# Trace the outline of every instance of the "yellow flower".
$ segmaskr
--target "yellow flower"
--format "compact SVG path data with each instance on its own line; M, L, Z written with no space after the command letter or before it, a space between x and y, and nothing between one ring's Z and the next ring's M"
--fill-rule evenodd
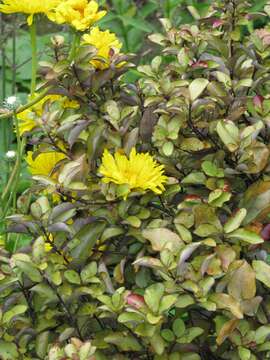
M50 233L48 237L48 241L45 236L43 238L44 240L44 244L45 252L49 252L51 251L53 247L52 245L54 238L53 240L53 235Z
M79 107L79 103L77 101L69 99L65 96L53 94L52 95L48 95L43 98L36 104L31 108L38 116L42 116L43 111L45 103L50 102L58 102L63 109L69 108L73 108L77 109ZM30 97L30 101L34 99L40 95L37 93Z
M47 101L54 102L58 102L63 109L71 108L76 109L80 106L77 101L68 99L66 96L58 95L50 95L46 96L36 104L30 108L22 112L17 115L19 122L19 131L22 136L25 132L29 132L39 125L41 125L41 117L43 113L44 105ZM37 97L40 94L33 94L35 95L30 97L30 101Z
M35 114L29 109L26 110L22 112L17 115L19 122L18 120L19 126L19 131L20 135L22 135L26 132L29 132L37 126L37 122L34 120Z
M130 152L129 158L118 151L112 156L106 148L102 158L102 163L99 169L100 174L104 176L102 180L105 183L113 182L120 185L125 184L129 184L129 190L136 189L145 191L149 189L157 194L161 194L165 189L163 184L167 182L167 177L163 174L164 170L164 166L157 163L149 153L136 153L135 147Z
M111 56L111 51L114 51L115 53L119 53L122 46L122 43L118 39L114 33L112 33L108 30L104 31L100 31L98 27L91 28L90 34L85 34L83 37L83 44L92 45L97 49L97 55L105 59L106 63L96 60L92 60L91 62L96 68L100 69L104 69L108 67L108 63Z
M27 19L27 22L29 26L32 24L33 20L33 16L38 13L43 13L48 16L54 8L58 5L61 0L3 0L1 5L0 6L0 12L7 13L5 14L18 13L24 13L29 15Z
M64 97L63 99L62 97L61 104L64 109L68 108L77 109L81 106L80 105L76 100L71 100L66 97Z
M96 22L106 15L106 11L98 11L98 3L93 0L67 0L61 2L54 10L53 14L50 14L49 19L59 24L69 24L79 31L84 31Z
M56 179L57 175L56 173L52 174L52 172L57 164L58 164L58 162L66 158L65 154L58 152L56 152L40 153L34 160L32 156L33 154L32 150L27 153L26 159L29 169L32 175L38 175L51 176L51 177Z

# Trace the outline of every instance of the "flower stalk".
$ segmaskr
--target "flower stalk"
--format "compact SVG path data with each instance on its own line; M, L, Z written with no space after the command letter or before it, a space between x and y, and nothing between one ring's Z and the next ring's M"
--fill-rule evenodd
M5 101L4 100L6 96L6 58L5 47L4 42L1 47L1 101ZM4 123L0 124L0 155L4 156L8 149L7 137L8 133L8 123ZM5 29L5 27L3 19L3 14L1 14L1 34L2 38L4 37ZM5 165L3 173L3 178L5 184L7 180L7 168Z
M1 201L5 204L3 208L4 208L4 210L2 214L2 218L6 216L7 213L12 200L14 201L14 196L16 196L16 192L20 174L21 170L22 158L25 146L25 139L21 140L19 131L19 127L17 115L15 111L14 112L14 122L16 131L17 147L17 156L16 160L15 165L10 175L9 180L3 192L1 197Z
M14 116L14 113L17 115L18 114L30 108L39 102L45 97L46 97L51 89L51 87L48 87L42 91L39 96L36 97L31 101L24 105L19 107L15 112L14 111L10 111L0 115L0 120L4 120Z
M36 26L35 17L30 27L31 48L32 50L32 63L31 82L31 95L33 95L35 91L36 87L37 67L38 63L37 58L37 47L36 30Z
M71 42L71 46L70 51L68 58L69 62L72 62L74 60L76 53L77 48L79 44L80 38L77 32L75 31L74 30Z

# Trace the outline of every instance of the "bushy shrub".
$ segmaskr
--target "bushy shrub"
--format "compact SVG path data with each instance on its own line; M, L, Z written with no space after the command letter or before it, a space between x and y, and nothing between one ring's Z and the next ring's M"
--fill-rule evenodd
M42 106L42 113L38 120L23 135L35 149L26 157L35 183L18 199L18 213L9 217L9 232L31 235L31 244L11 255L1 248L0 287L0 357L4 359L76 359L101 360L105 359L206 360L222 359L245 360L266 359L270 357L270 312L269 217L270 189L269 166L269 80L270 31L267 27L249 34L247 28L251 16L245 1L227 0L221 2L215 1L208 14L198 25L185 25L175 29L168 20L162 19L163 33L151 35L150 40L161 46L160 53L150 64L138 68L142 76L137 86L124 83L121 77L130 66L129 56L111 50L109 65L97 56L94 47L83 44L78 47L71 62L65 56L65 45L61 37L53 38L54 62L41 64L44 88L49 88L50 94L65 96L64 101L49 96ZM252 16L266 16L270 6L266 6L265 13Z

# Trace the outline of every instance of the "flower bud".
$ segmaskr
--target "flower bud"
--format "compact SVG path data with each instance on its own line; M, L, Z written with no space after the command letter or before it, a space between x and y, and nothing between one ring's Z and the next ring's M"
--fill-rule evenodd
M145 302L143 296L139 295L140 294L135 294L130 292L126 297L125 299L128 305L129 305L134 308L139 309L145 306Z
M13 95L14 96L11 96L5 99L4 103L3 104L6 109L14 111L20 106L20 99L17 97Z
M56 47L62 47L65 41L65 38L63 36L59 35L54 35L56 36L52 36L51 39L52 44Z

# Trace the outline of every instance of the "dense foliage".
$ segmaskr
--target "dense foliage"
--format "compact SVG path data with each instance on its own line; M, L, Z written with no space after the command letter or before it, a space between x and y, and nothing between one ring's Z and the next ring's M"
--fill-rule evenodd
M162 18L163 33L149 35L149 39L159 47L159 56L154 57L150 65L141 65L136 69L142 76L136 84L125 82L125 74L132 66L132 57L121 52L116 38L106 33L103 40L107 50L100 55L98 48L77 37L72 52L68 54L65 39L59 35L51 38L52 60L40 63L41 84L39 88L47 96L23 111L12 101L20 152L27 148L26 160L33 177L32 185L18 198L15 212L7 218L8 232L29 238L29 244L12 254L0 246L0 359L38 359L123 360L127 359L182 360L257 360L270 358L270 262L268 257L270 233L269 217L270 189L269 146L270 30L266 27L250 32L250 22L263 17L267 22L270 12L270 4L260 13L250 13L248 2L241 0L214 1L198 24L174 26L168 19Z

